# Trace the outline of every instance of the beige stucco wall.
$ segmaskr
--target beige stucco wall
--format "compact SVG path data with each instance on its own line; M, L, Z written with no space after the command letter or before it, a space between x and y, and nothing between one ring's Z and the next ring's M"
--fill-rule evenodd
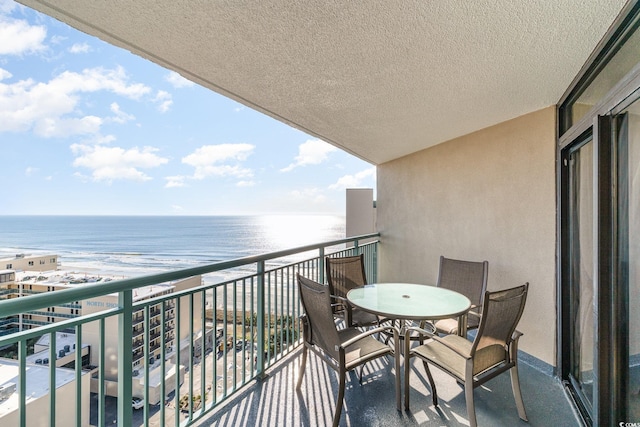
M17 255L16 257L0 259L0 268L5 269L10 269L16 271L48 271L57 270L58 264L58 255L53 255L49 254L47 255Z
M555 107L543 109L379 166L378 171L377 223L381 236L379 275L381 281L401 281L436 284L439 256L470 260L489 260L488 290L497 290L530 282L530 293L519 329L525 334L521 340L521 349L547 363L555 365L556 314L555 294L555 223Z

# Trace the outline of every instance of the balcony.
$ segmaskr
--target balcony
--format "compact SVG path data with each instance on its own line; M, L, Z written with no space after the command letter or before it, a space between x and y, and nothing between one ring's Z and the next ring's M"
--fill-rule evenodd
M299 351L295 351L271 368L266 379L254 382L195 425L202 426L222 426L249 425L326 426L331 425L338 385L337 375L323 364L318 357L310 355L300 393L295 392L299 366ZM411 411L397 411L395 406L393 360L387 360L366 365L361 386L354 372L347 380L344 405L340 425L367 426L463 426L468 424L464 391L454 380L436 369L432 369L440 403L438 409L433 406L427 379L422 364L412 361L413 371L411 377ZM517 425L546 427L550 425L572 427L580 425L559 381L529 365L521 362L520 367L521 386L529 423L519 420L508 375L501 375L475 390L476 413L479 426L510 427Z
M364 253L368 278L376 280L378 241L360 244L363 238L378 238L376 234L178 271L61 291L0 302L0 311L9 315L36 310L42 306L95 298L115 292L119 292L119 306L32 329L0 336L0 348L17 345L17 360L14 367L17 390L10 399L0 403L0 421L10 420L10 425L125 425L243 424L276 425L324 425L330 423L335 404L336 377L314 356L310 357L301 393L296 393L294 387L298 373L301 330L297 319L302 312L294 277L297 272L320 281L324 280L323 257ZM394 375L391 360L383 360L365 366L362 387L353 376L347 387L342 423L353 425L458 425L466 423L466 409L463 390L451 379L434 371L441 401L440 409L433 408L423 368L416 365L411 380L411 412L397 412L392 390ZM521 383L531 426L548 424L551 415L555 425L576 425L577 421L558 379L521 362ZM91 385L81 362L72 370L33 365L27 347L27 340L69 329L75 330L75 348L82 348L94 330L99 340L92 343L90 368L94 373ZM519 421L508 378L504 374L476 391L478 420L481 425L511 425ZM255 264L256 273L226 282L180 289L177 285L173 293L133 303L132 292L135 288ZM130 402L133 395L152 403L137 411L116 402ZM164 303L155 315L173 319L173 327L166 321L157 325L151 317L159 303ZM283 265L278 259L291 254L304 259ZM61 356L52 347L47 355L52 361ZM33 388L43 384L53 392L37 392ZM117 335L116 348L110 348L110 334ZM133 326L141 324L144 332L135 332ZM118 363L109 365L108 359L115 355ZM61 380L70 376L67 385L60 385ZM205 396L204 409L200 404L201 396ZM58 387L46 386L54 381ZM173 371L172 366L185 367Z
M112 397L118 396L118 401L129 402L133 395L144 398L146 402L161 403L170 395L168 406L160 405L160 416L165 419L165 411L180 406L180 397L192 402L195 396L206 396L204 413L190 404L184 408L190 419L201 418L253 379L263 377L266 371L298 347L300 334L297 318L301 314L294 277L298 271L322 281L324 255L357 252L366 253L371 277L375 279L377 242L361 245L355 238L162 274L61 290L2 301L0 312L9 317L24 313L39 313L45 307L79 301L84 309L83 315L56 317L55 323L22 321L28 329L18 332L14 328L0 338L0 348L13 349L5 354L17 359L2 367L9 372L17 391L6 400L0 402L0 418L12 425L86 425L91 414L96 415L93 424L102 425L109 419L112 424L114 412L121 425L132 425L132 416L149 420L154 417L148 407L141 416L122 404L116 408ZM256 272L224 283L202 285L201 275L228 269L252 266ZM46 334L52 343L61 331L72 331L73 345L65 345L62 351L60 343L35 356L29 343ZM136 288L171 282L173 292L159 294L152 298L134 302L133 293ZM62 357L76 359L75 369L70 371L35 363L36 359L52 361ZM91 357L80 363L74 349L91 346ZM285 265L279 258L293 255L303 260ZM117 305L108 301L111 294L118 294ZM178 374L169 375L172 366L180 366ZM79 402L70 412L69 401ZM343 249L346 243L355 244L355 248ZM180 410L174 417L181 418Z

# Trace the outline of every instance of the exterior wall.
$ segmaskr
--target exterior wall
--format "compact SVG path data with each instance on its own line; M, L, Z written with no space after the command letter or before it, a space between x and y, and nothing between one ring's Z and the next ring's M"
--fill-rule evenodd
M27 417L27 426L48 426L50 414L49 409L49 369L38 366L28 366L27 397L26 405ZM57 426L70 426L75 425L75 418L77 401L76 394L75 371L66 369L56 369L56 376L57 385L56 390L55 420ZM16 392L7 400L0 403L0 426L19 426L20 414L18 408L18 393ZM81 377L82 390L87 392L82 394L80 405L81 418L84 426L89 426L90 414L90 396L88 391L90 386L90 375L83 373ZM16 373L13 377L17 379L18 363L2 361L0 367L5 373L15 371Z
M198 335L203 328L201 323L205 320L201 318L202 308L201 299L197 293L193 301L194 325L193 335L189 332L190 309L190 297L184 296L179 299L180 309L180 334L179 339L182 347L184 342L188 342L194 336ZM175 292L178 292L203 285L201 276L193 276L193 277L172 283L175 287Z
M12 316L13 323L4 325L6 327L16 327L20 329L28 329L42 325L63 321L76 317L80 314L80 310L79 305L75 307L64 306L46 307L38 311L34 311L28 314L21 314L17 316ZM0 283L0 299L7 299L24 297L45 292L52 292L70 288L65 284L55 284L48 282L38 282L35 278L27 282L22 281L18 282L14 281Z
M346 230L345 228L346 237L351 237L375 232L375 218L376 214L374 206L373 193L373 189L367 188L360 188L356 189L346 189Z
M524 335L519 342L521 349L549 364L555 365L556 298L555 259L556 242L555 163L555 107L549 107L378 166L377 226L381 234L379 266L379 281L399 281L436 284L440 256L477 261L489 260L488 290L497 290L531 282L526 308L518 328Z
M6 258L0 259L0 268L5 269L9 269L17 271L50 271L58 269L58 255L39 255L35 256L29 255L20 255L12 258Z
M105 320L105 327L107 331L116 331L112 333L106 333L104 337L105 343L105 378L112 381L117 380L118 366L118 321L117 316L111 316ZM83 342L89 344L93 350L91 352L91 362L94 366L98 364L100 336L98 322L93 322L86 325L83 329ZM170 288L159 286L147 295L137 298L140 300L165 294L167 292L177 292L201 285L201 276L194 277L178 281L172 283ZM101 311L118 306L118 296L114 294L83 301L82 315ZM190 338L189 329L189 301L188 297L181 297L180 301L181 307L181 342L187 343ZM137 313L134 318L134 333L133 342L143 339L142 335L136 336L136 329L144 329L143 323L136 323L136 318L143 318L142 313ZM174 336L175 320L166 323L166 333ZM133 369L141 372L146 362L143 358L134 363ZM194 298L194 313L201 313L201 298ZM157 347L151 351L150 356L157 360L161 354L161 348ZM198 334L201 329L201 323L195 321L194 326L194 335ZM174 347L173 339L167 339L167 347ZM156 313L152 318L151 325L159 318L160 314ZM134 344L133 347L143 351L143 344ZM167 316L174 314L176 310L167 310ZM173 349L167 351L167 355L171 354Z

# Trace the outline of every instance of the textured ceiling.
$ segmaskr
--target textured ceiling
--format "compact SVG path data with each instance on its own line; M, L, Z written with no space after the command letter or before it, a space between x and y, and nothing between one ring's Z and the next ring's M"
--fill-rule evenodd
M18 0L63 22L149 59L211 89L342 148L376 165L556 103L623 6L625 0L422 0L386 1L182 0L121 0L99 1L59 0Z

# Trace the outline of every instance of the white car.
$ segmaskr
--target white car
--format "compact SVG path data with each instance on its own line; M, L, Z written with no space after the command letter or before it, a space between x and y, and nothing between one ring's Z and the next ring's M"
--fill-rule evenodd
M144 400L140 398L136 397L133 397L132 400L132 405L133 409L140 409L142 408L144 404Z

